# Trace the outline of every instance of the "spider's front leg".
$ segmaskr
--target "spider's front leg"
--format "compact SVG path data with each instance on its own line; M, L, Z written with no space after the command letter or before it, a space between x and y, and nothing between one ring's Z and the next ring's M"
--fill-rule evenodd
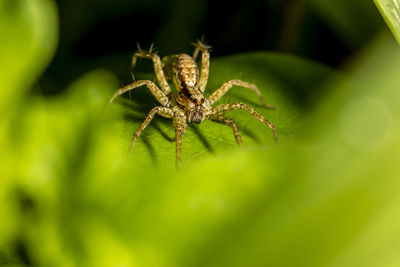
M181 166L181 154L182 138L187 128L186 117L184 114L178 114L180 113L176 114L173 120L173 122L175 130L176 150L176 167L178 170Z
M257 95L263 104L265 108L275 109L277 108L268 104L267 104L263 97L261 93L255 84L249 83L241 80L235 79L236 80L231 80L227 82L226 82L219 88L208 98L211 104L215 103L217 101L230 89L234 86L240 86L253 90Z
M232 127L235 139L237 144L241 147L243 146L243 143L240 134L239 130L235 122L231 119L221 115L212 115L210 118L210 120L227 125Z
M134 134L132 138L130 147L129 151L129 155L130 154L132 150L137 138L141 133L148 125L152 120L154 118L155 114L158 114L166 118L172 118L174 115L173 111L169 108L165 107L161 107L157 106L159 107L154 107L149 113L146 118L135 133Z
M233 103L231 104L223 104L216 106L213 110L213 114L217 115L221 115L227 112L233 111L239 109L244 109L252 116L262 122L266 125L273 130L273 134L276 145L278 142L278 140L276 126L266 119L261 115L255 111L252 107L243 103Z
M162 68L162 64L159 56L154 52L152 52L152 47L148 50L150 51L141 50L139 46L138 47L138 51L133 55L131 63L131 68L132 72L136 64L137 58L144 58L151 59L153 62L154 70L158 83L160 86L162 91L167 95L171 93L171 89L168 83L167 82L165 75Z
M197 57L200 50L202 52L201 67L200 78L198 84L199 90L203 93L204 93L206 86L208 78L209 70L209 59L210 57L209 50L211 47L204 44L200 41L198 40L195 44L194 42L195 49L193 54L193 58L195 61Z
M160 103L164 106L169 106L170 104L168 97L152 82L148 80L140 80L121 88L116 91L109 101L105 109L107 109L116 97L126 92L134 89L143 85L146 85L149 89L153 95L158 101Z

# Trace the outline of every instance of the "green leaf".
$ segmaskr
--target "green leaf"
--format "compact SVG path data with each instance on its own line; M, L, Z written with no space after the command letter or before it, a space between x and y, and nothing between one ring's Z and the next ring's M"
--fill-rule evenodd
M24 0L11 1L9 0L0 0L0 57L2 61L0 68L0 101L0 114L2 114L17 101L24 91L28 90L49 62L55 51L58 37L56 8L53 2L49 0L36 1Z
M12 249L10 245L14 237L18 235L20 220L18 208L13 199L15 193L13 189L17 181L15 172L18 168L18 155L13 153L13 142L12 127L26 114L17 114L22 116L14 116L25 91L29 90L51 58L55 51L57 40L57 17L54 2L46 0L39 1L27 0L0 0L0 56L1 60L0 69L0 143L1 150L0 155L0 219L0 264L6 263L3 258L7 259L11 253ZM24 128L19 128L17 132L23 132Z
M307 93L312 91L324 95L328 93L325 89L339 75L327 67L287 55L255 53L212 60L209 88L216 88L229 79L240 78L257 84L269 103L279 106L277 112L262 108L255 94L242 88L234 88L221 102L243 101L252 104L262 114L271 119L279 128L280 146L274 147L271 130L243 112L232 114L242 131L246 149L237 149L230 127L209 122L202 123L196 128L189 127L183 143L183 170L175 173L175 153L171 120L156 119L140 137L128 162L126 157L131 135L141 122L146 112L153 106L153 98L144 87L132 93L132 100L121 98L122 105L114 104L104 115L100 114L117 83L104 72L93 72L78 81L63 95L51 100L31 99L20 114L27 114L21 123L26 132L19 137L22 141L13 152L19 155L19 172L21 191L34 203L32 212L41 214L35 222L24 217L29 235L27 243L34 261L43 264L68 265L82 263L86 266L106 266L122 264L148 266L184 266L202 263L198 253L213 257L222 243L230 239L229 231L240 231L272 197L283 184L288 183L288 170L281 172L281 168L286 165L285 152L296 142L303 116L310 112L316 101ZM302 170L301 164L290 160L298 171ZM293 155L302 153L294 150Z
M400 42L400 5L398 1L396 0L374 0L374 1L386 23L392 32L396 39L399 44Z
M276 125L282 129L280 147L273 147L270 133L253 132L260 143L245 135L246 150L236 149L230 129L209 124L205 132L215 131L231 143L216 140L206 135L215 153L204 152L200 156L187 149L183 156L195 154L191 160L186 159L182 170L178 173L173 170L174 144L149 125L148 141L154 148L155 162L151 157L143 139L129 161L125 160L127 146L131 135L140 122L140 118L118 120L119 111L135 113L138 107L145 111L151 108L146 99L152 99L145 89L132 94L132 100L120 99L124 105L121 110L117 103L104 118L88 115L80 120L72 119L66 128L76 125L77 133L62 143L67 154L56 177L61 177L48 183L51 194L29 190L29 194L39 203L38 208L45 213L31 247L40 239L43 249L35 251L34 255L41 255L43 266L47 263L93 266L125 265L154 266L309 266L333 265L342 266L396 264L399 260L397 255L400 233L396 223L399 214L397 153L399 146L397 121L399 117L396 88L400 83L396 71L400 55L389 40L385 39L376 43L373 52L352 75L351 79L344 79L325 67L290 56L270 54L238 55L213 61L209 88L217 87L237 72L241 78L257 83L269 102L278 106L279 111L260 110L275 117ZM90 106L95 88L105 84L104 73L93 73L76 84L65 107L55 104L61 110L78 110L70 114L82 114L85 106ZM243 99L257 105L257 97L236 87L231 93L231 99ZM191 134L189 128L184 145L205 150L197 135ZM171 138L173 134L170 120L158 121L159 127ZM258 123L239 113L236 121L246 120L245 127L258 127ZM295 86L306 105L300 105L291 92ZM320 93L318 100L307 97L307 88ZM86 97L79 96L90 84L94 85ZM106 102L106 87L99 98ZM384 67L377 73L376 66L384 63ZM100 99L94 109L101 111ZM371 128L371 122L378 127L379 132ZM357 136L368 143L358 143ZM60 115L54 114L54 125ZM56 239L42 238L53 235ZM368 257L365 252L375 251ZM50 208L43 203L53 203ZM204 132L201 123L198 130Z
M387 35L374 42L348 76L323 66L294 56L258 52L212 60L207 95L229 79L239 78L257 84L268 102L279 108L275 111L262 108L255 94L242 88L233 88L220 103L242 101L250 104L277 125L280 139L279 147L273 146L272 131L244 112L236 111L231 114L242 131L245 149L237 149L230 127L209 122L188 129L183 141L183 168L177 172L174 168L175 153L172 122L158 117L141 135L130 159L126 159L131 136L155 102L148 90L140 87L130 97L120 97L106 113L102 112L109 98L118 86L115 77L106 71L98 70L86 74L58 96L46 97L22 94L23 90L16 79L9 81L10 88L17 88L19 101L3 102L1 108L12 107L1 122L0 181L0 264L46 266L320 266L399 266L400 229L398 223L400 211L399 190L400 109L398 104L400 80L398 73L400 58L398 47ZM45 60L37 64L33 73L39 73L45 64Z
M297 128L302 117L312 106L317 95L322 95L331 81L339 77L337 73L328 68L293 56L259 52L212 60L209 81L205 93L207 97L226 81L239 78L257 85L268 103L277 106L277 110L270 110L262 107L261 102L253 91L240 87L234 87L216 104L242 102L247 103L256 108L258 112L277 126L280 145L284 146L297 135ZM201 158L240 149L235 142L231 127L204 120L200 125L189 125L183 140L182 157L183 165L187 165ZM174 168L175 156L174 130L171 120L156 117L138 139L132 152L130 160L131 164L139 163ZM121 130L121 138L124 142L123 150L128 151L131 137L152 107L159 104L149 92L147 88L143 87L131 92L130 99L120 99L116 102L123 102L125 118L127 122ZM245 110L238 110L225 115L237 121L246 149L262 148L268 150L275 149L272 132L268 127L249 115ZM112 103L111 112L115 107L118 103ZM146 75L141 75L149 79L154 79Z

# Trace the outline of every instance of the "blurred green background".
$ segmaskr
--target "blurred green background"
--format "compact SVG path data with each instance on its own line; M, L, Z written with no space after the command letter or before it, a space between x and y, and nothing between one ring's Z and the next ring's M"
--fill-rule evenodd
M391 2L393 10L383 15L390 27L386 26L373 2L362 0L210 1L156 0L143 1L63 0L0 0L0 266L321 266L400 266L400 156L400 104L400 49L389 29L396 32L396 1L375 1L379 3ZM237 111L230 114L241 131L245 148L237 149L231 128L207 121L188 128L183 140L182 169L176 172L174 133L171 120L156 118L139 138L129 160L127 154L131 136L156 101L144 87L119 98L106 113L102 112L109 98L116 89L132 81L129 71L130 57L138 43L145 48L153 42L161 55L193 51L190 43L204 35L206 42L213 47L207 96L225 81L238 78L257 84L268 102L278 107L276 111L264 109L254 94L241 88L233 88L219 103L242 101L248 103L277 126L280 143L276 147L269 129L243 112ZM154 80L150 63L142 60L135 70L135 76Z

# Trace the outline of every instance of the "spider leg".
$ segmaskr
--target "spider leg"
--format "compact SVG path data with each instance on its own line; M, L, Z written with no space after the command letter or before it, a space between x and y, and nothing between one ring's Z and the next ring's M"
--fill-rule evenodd
M275 143L277 144L278 140L276 126L266 119L261 115L255 111L252 107L243 103L233 103L231 104L222 104L217 106L213 109L213 113L216 115L222 115L223 113L233 111L239 109L244 109L252 116L265 124L270 128L273 130L273 134Z
M134 89L143 85L146 85L157 100L164 106L169 106L170 104L168 97L152 82L148 80L140 80L121 88L116 91L109 101L106 107L106 109L107 109L116 97L126 92Z
M154 118L155 114L158 114L166 118L172 118L174 114L172 110L171 109L166 107L162 107L158 106L159 107L154 107L149 113L146 118L135 133L134 134L132 138L128 155L130 154L132 150L137 138L141 133L148 125L152 120Z
M211 47L204 44L199 40L195 43L194 42L195 49L193 54L193 58L195 61L200 51L202 52L201 67L200 78L198 84L199 88L202 93L204 93L206 86L208 78L209 70L209 59L210 57L209 50Z
M137 58L144 58L151 59L153 62L154 70L158 83L160 86L162 91L167 95L171 93L171 89L168 84L162 68L162 66L160 58L155 52L152 52L153 46L152 44L151 47L149 51L146 51L142 50L138 45L138 51L133 55L131 63L131 73L136 64Z
M176 167L178 170L181 166L181 154L182 138L186 130L187 125L186 121L186 117L183 115L177 115L176 117L175 115L173 122L175 130L176 150Z
M231 119L221 115L215 115L210 117L210 120L220 123L225 124L232 127L235 139L237 144L241 147L243 146L243 143L240 134L239 130L235 122Z
M264 106L264 107L272 109L276 109L276 107L267 104L263 97L261 93L255 84L249 83L241 80L235 79L236 80L231 80L227 82L226 82L219 88L208 98L210 102L210 104L212 104L219 100L226 92L234 86L240 86L253 90L257 95L260 99Z

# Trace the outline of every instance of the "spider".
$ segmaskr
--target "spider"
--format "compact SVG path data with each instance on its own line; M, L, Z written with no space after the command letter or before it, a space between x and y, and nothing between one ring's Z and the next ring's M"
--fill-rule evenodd
M194 44L195 49L192 57L186 54L179 54L167 56L161 60L157 53L152 51L152 46L148 51L142 50L138 45L138 51L133 55L132 62L132 69L136 65L137 58L144 58L151 59L153 63L155 75L160 88L156 84L149 80L139 80L117 90L109 101L107 107L111 104L116 97L126 92L145 85L161 105L153 108L133 136L131 142L129 153L131 152L135 143L137 138L148 125L156 114L172 119L175 130L176 152L176 167L179 169L181 165L181 153L182 139L187 127L187 123L200 123L205 119L224 124L232 127L234 136L237 144L242 148L242 140L236 123L231 119L224 116L225 113L239 109L245 109L249 114L263 123L273 130L274 141L277 142L277 133L275 125L256 112L253 107L242 103L221 104L214 107L211 106L220 99L228 90L234 86L240 86L254 91L258 96L264 107L274 109L276 108L267 104L256 85L237 79L231 80L226 82L207 98L203 94L206 88L209 71L209 51L211 47L204 44L199 40ZM201 51L201 75L195 61ZM168 82L173 83L178 92L172 92Z

